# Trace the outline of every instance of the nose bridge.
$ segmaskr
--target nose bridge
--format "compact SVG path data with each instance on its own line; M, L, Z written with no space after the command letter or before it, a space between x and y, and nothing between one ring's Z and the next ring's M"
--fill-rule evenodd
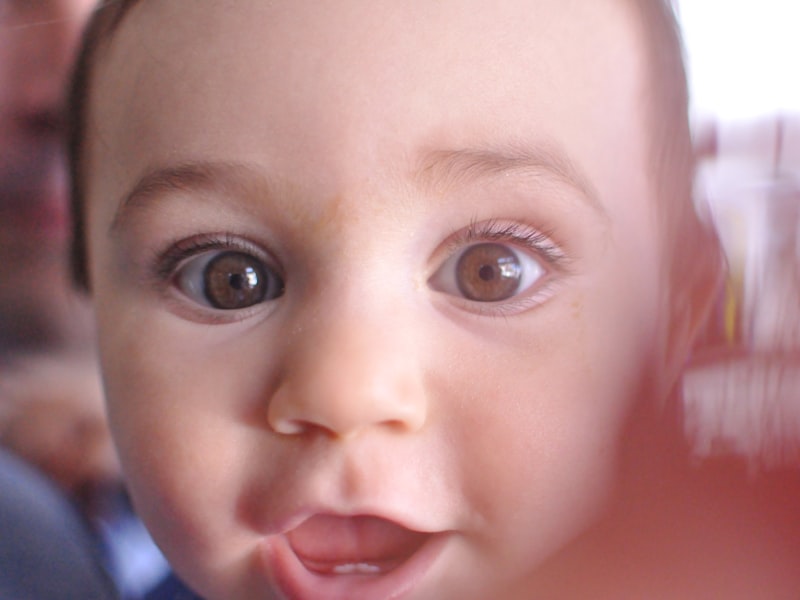
M414 432L425 424L427 407L419 357L413 346L411 332L402 319L392 318L390 310L359 311L351 307L329 307L306 322L301 331L290 342L284 376L272 397L268 409L270 425L278 433L299 434L314 430L322 430L333 437L348 438L370 428L379 427L400 432Z

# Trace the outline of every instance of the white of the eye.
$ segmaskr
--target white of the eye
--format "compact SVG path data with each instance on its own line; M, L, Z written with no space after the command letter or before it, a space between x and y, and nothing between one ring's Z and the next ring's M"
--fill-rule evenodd
M514 254L517 259L518 263L509 262L501 263L499 267L503 276L513 277L521 273L518 289L515 296L529 289L545 274L545 270L539 261L530 254L508 244L502 244L505 248ZM447 258L430 280L432 287L439 291L458 296L462 296L457 280L456 267L461 256L475 245L469 245Z
M205 287L204 280L205 270L209 262L219 255L219 251L214 250L202 253L190 258L181 265L178 271L176 279L176 283L179 289L194 301L207 306L212 306L205 294Z

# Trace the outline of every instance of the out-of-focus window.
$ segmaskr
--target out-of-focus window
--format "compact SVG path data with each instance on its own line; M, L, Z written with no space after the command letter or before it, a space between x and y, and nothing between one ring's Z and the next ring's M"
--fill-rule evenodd
M686 46L693 120L699 161L695 195L699 207L715 224L728 262L727 278L707 331L685 375L683 388L685 430L699 458L735 455L744 457L755 471L800 465L800 0L676 0Z
M714 118L723 120L746 119L781 112L800 112L800 2L793 0L679 0L678 9L687 49L693 112L700 118Z

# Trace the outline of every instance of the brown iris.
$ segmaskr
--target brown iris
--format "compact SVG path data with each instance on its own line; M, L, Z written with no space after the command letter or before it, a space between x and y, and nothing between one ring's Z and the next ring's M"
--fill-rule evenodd
M268 275L261 262L254 257L244 253L232 251L223 253L210 260L203 271L205 296L213 307L223 309L232 310L245 308L280 295L283 290L283 282L275 275Z
M494 243L481 243L470 247L465 250L459 259L456 266L456 281L460 291L467 299L483 302L501 301L510 297L518 290L522 275L522 267L518 258L514 252L506 246Z

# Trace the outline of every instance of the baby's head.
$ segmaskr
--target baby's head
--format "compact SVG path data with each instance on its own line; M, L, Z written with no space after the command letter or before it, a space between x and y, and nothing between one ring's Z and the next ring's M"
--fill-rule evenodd
M663 399L674 381L707 298L699 283L711 280L690 198L691 160L680 49L669 13L658 0L529 0L412 2L208 0L192 4L140 0L109 5L93 26L76 87L75 200L84 224L86 277L97 304L100 343L112 425L136 506L178 572L211 598L529 598L543 564L593 525L605 511L619 480L621 441L635 404Z

